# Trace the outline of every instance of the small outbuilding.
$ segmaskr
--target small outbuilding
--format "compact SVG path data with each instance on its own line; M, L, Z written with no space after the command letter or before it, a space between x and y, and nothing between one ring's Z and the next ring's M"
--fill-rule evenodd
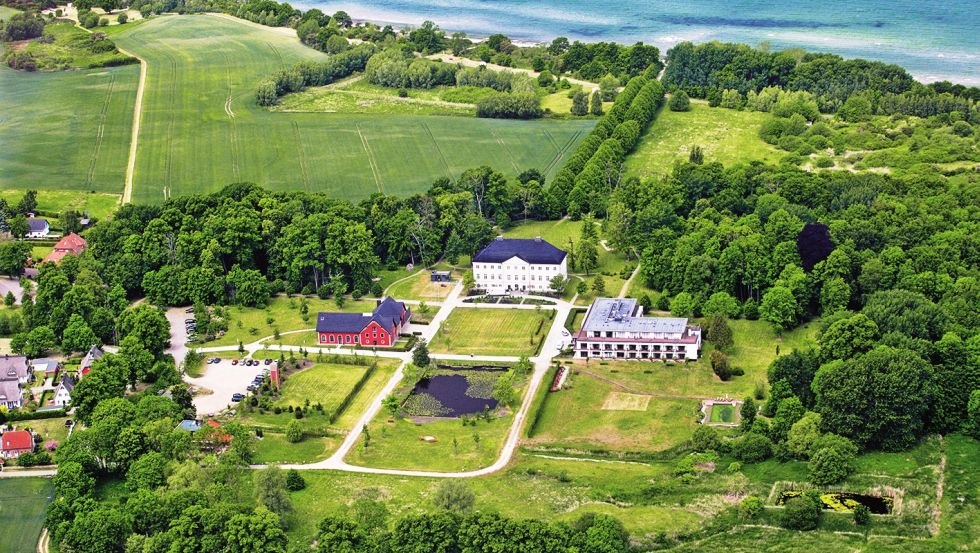
M433 270L430 274L430 282L445 283L451 282L451 271L445 271Z

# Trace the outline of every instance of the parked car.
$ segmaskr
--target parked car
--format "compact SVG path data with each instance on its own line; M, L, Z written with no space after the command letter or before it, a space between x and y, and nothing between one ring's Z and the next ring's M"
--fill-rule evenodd
M233 359L232 361L232 365L238 365L238 361L239 362L237 359Z
M562 329L561 334L566 337L571 335L567 329Z
M194 313L194 307L190 307L185 310L185 313Z
M234 393L232 396L231 400L234 402L239 402L243 400L245 396L243 394L239 393Z
M270 365L272 363L272 359L265 359L264 362L265 365Z

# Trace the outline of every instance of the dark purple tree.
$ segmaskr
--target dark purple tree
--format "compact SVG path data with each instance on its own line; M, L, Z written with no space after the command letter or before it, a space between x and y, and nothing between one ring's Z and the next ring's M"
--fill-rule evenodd
M801 231L797 238L798 251L805 271L810 272L817 263L827 258L834 248L830 235L828 227L821 223L807 223Z

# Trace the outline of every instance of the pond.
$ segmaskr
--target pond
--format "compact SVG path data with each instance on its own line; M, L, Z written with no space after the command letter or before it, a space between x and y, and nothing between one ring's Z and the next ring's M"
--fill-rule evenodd
M420 380L415 386L404 406L405 411L412 416L425 416L456 417L481 413L486 409L494 410L498 402L489 395L492 390L492 381L485 378L472 378L459 374L452 375L438 375Z
M893 503L893 498L846 492L827 492L820 495L820 499L824 508L840 512L851 512L858 505L863 505L869 509L872 514L891 514ZM792 490L782 492L776 504L784 505L788 500L802 495L802 491Z

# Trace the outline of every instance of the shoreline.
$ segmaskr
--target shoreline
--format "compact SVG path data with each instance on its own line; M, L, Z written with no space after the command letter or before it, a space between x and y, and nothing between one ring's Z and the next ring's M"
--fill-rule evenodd
M859 33L815 33L793 28L778 29L762 28L741 31L716 27L690 25L680 28L664 27L652 36L639 27L623 26L620 31L598 31L590 33L583 28L576 32L563 32L542 27L534 30L516 28L491 31L483 28L490 24L482 20L482 12L470 20L470 26L462 22L466 17L451 18L444 24L438 18L440 14L405 13L377 8L369 9L357 4L342 6L335 2L305 2L294 4L301 9L322 9L326 13L345 8L356 23L371 22L382 26L389 25L398 30L417 27L425 19L432 19L448 36L454 32L463 32L477 44L495 32L503 32L519 47L531 47L550 43L556 36L566 36L569 40L588 43L611 42L630 44L638 41L658 47L663 55L677 43L685 41L700 43L715 41L745 44L755 49L764 44L772 51L799 49L812 53L829 53L848 59L863 59L897 65L906 70L914 79L925 84L944 80L967 86L980 86L980 73L959 72L957 64L966 70L980 66L980 52L946 49L910 49L908 44L894 36L866 35ZM880 52L893 52L893 56L881 55Z

